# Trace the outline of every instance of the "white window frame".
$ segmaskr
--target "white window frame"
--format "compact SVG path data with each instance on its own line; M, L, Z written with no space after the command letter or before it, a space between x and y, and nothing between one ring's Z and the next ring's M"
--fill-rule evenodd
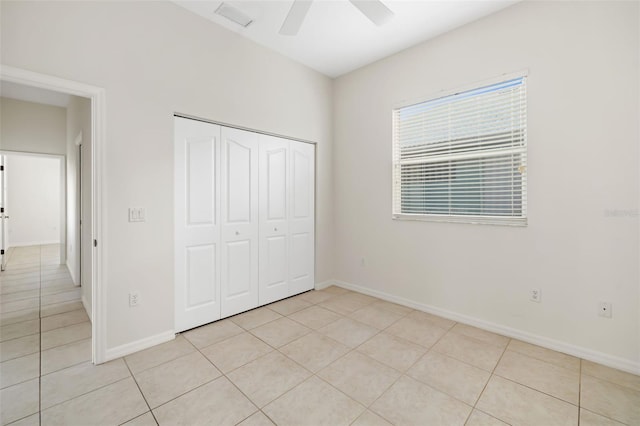
M418 221L463 223L496 225L527 226L528 222L527 207L527 153L528 149L527 132L526 104L528 103L526 90L528 71L524 70L515 73L507 74L488 80L449 90L444 90L430 96L426 96L408 101L399 102L393 106L392 117L393 127L392 150L392 220L411 220ZM402 213L400 192L402 188L399 169L401 161L399 159L396 123L396 114L400 109L425 103L458 94L506 82L522 78L524 83L525 97L524 149L521 153L521 158L524 166L522 167L521 210L521 216L497 216L462 214L409 213ZM477 158L487 154L482 151L479 151Z

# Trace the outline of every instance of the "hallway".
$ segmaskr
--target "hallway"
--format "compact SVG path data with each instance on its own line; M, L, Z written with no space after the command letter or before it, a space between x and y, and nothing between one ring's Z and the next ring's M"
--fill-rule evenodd
M91 324L81 302L81 288L74 285L66 266L59 263L60 245L18 247L10 250L6 270L0 274L0 375L1 425L20 420L16 425L38 425L40 420L42 384L51 373L79 364L91 362Z

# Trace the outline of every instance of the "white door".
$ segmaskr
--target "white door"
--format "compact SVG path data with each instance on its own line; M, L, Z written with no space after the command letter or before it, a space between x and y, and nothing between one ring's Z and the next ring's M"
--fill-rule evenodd
M289 281L290 295L297 294L314 288L315 281L314 274L314 219L315 197L315 145L291 141L290 146L290 183L289 234Z
M0 253L1 259L0 264L0 268L3 272L5 270L8 257L7 236L7 225L8 213L6 209L6 192L5 165L6 163L4 155L0 155L0 247Z
M258 156L258 135L255 133L223 127L221 135L222 175L222 207L221 288L222 293L221 304L222 317L226 317L258 306Z
M220 303L220 197L218 184L220 177L220 126L202 122L176 117L175 122L175 332L183 331L221 318Z
M262 305L290 296L289 283L288 241L289 191L289 141L284 139L260 134L259 140L260 150L260 213L259 242L260 246L259 279L259 302Z

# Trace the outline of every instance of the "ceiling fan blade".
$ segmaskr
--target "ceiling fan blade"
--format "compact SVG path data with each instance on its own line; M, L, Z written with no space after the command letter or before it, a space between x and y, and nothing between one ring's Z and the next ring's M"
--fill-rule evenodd
M280 34L285 35L296 35L298 32L304 20L311 5L312 0L294 0L290 10L279 32Z
M379 0L348 0L357 8L371 21L379 27L389 21L395 14Z

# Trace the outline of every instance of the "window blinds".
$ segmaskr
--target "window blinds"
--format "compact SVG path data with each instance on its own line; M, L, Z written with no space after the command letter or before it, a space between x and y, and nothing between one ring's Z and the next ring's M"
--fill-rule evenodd
M527 152L526 121L526 76L416 104L394 109L393 114L393 214L395 218L402 218L518 225L526 225L526 156Z

